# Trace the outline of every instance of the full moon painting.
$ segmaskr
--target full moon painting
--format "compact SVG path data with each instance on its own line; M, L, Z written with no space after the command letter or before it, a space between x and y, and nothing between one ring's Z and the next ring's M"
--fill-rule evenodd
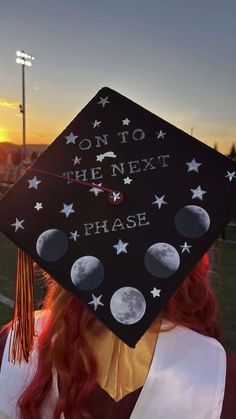
M104 278L104 268L102 262L97 258L93 256L83 256L76 260L73 265L71 269L71 279L73 283L78 289L86 291L92 290L98 287L102 282Z
M44 260L49 262L53 262L58 260L62 258L66 253L68 249L68 239L66 235L62 230L56 229L50 229L46 230L41 234L39 236L36 243L36 250L39 256Z
M194 205L189 205L180 209L177 213L175 217L175 226L178 232L183 236L189 238L198 238L204 235L208 230L210 226L210 218L206 210L201 207Z
M144 297L142 293L137 289L132 287L126 286L128 287L123 287L117 290L113 295L110 302L110 306L111 312L114 318L120 323L127 325L131 325L137 323L144 316L146 309L146 302Z
M163 243L159 242L154 244L148 248L145 254L144 262L147 270L150 274L158 278L165 278L169 277L175 273L178 269L180 264L180 258L178 253L176 249L171 245L167 243Z

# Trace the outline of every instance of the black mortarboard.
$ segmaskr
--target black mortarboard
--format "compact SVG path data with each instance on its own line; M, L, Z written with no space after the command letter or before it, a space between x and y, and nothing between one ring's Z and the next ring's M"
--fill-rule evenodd
M0 205L0 228L18 247L22 249L60 284L81 300L110 329L121 339L129 345L134 346L196 263L212 244L236 210L236 167L233 162L204 144L118 93L108 88L103 87L2 199Z

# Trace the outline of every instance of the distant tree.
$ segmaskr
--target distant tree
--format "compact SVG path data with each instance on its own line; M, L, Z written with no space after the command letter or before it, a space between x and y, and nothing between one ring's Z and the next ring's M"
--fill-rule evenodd
M5 165L6 163L7 158L7 154L5 149L1 149L0 152L0 164Z
M218 150L218 145L216 141L214 144L214 148L217 152Z
M21 150L16 150L18 151L12 152L12 158L11 156L12 162L12 164L16 166L19 166L21 163L22 159L22 155L20 151Z
M235 144L232 144L229 155L227 156L233 159L235 159L236 157L236 153Z
M9 151L7 151L6 164L11 166L12 164L12 151L7 150Z

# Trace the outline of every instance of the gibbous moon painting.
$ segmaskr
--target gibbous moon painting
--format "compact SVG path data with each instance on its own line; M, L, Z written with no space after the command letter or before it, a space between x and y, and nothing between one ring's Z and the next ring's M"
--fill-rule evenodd
M104 268L102 262L97 258L93 256L83 256L76 260L73 265L71 269L71 279L73 283L78 289L86 291L95 289L101 284L104 278Z
M137 289L132 287L126 286L128 287L123 287L119 289L113 294L110 302L110 306L111 312L114 318L120 323L127 325L131 325L137 323L142 318L145 313L146 309L146 302L144 297L142 293Z
M144 262L147 270L150 274L158 278L166 278L172 275L178 270L180 262L180 258L178 253L176 249L171 245L167 243L163 243L159 242L154 244L148 248L145 254Z
M56 229L49 229L40 234L36 243L36 250L39 256L44 260L49 262L53 262L58 260L62 258L66 253L68 249L68 239L66 235L62 230Z
M178 232L183 236L189 238L198 238L204 235L208 230L210 226L210 218L206 210L201 207L194 205L189 205L180 209L177 213L175 217L175 226Z

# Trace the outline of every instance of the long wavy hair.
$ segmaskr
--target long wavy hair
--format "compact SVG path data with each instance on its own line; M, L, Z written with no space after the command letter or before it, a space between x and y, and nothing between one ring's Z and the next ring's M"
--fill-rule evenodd
M21 419L39 419L41 406L52 384L52 365L57 371L58 377L59 397L56 403L53 419L59 419L62 411L66 419L92 419L87 404L88 400L96 385L97 367L94 355L85 338L85 333L93 316L80 302L77 298L73 297L53 280L47 277L47 292L42 309L50 310L50 315L38 338L39 358L35 376L18 401L21 413ZM176 325L182 325L204 335L219 338L219 326L216 318L217 310L217 303L209 283L209 277L210 267L208 255L206 253L172 297L156 321L164 318Z

